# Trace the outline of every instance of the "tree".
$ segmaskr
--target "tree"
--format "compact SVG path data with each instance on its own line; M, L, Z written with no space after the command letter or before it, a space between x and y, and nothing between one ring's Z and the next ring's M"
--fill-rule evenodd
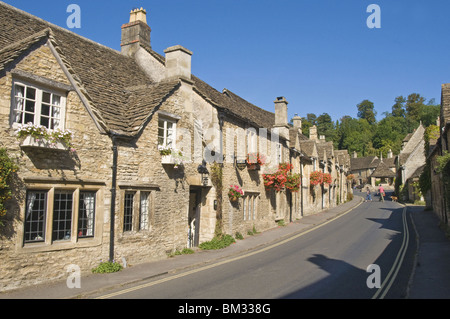
M374 109L374 103L368 100L363 100L362 102L357 105L358 113L358 117L361 119L366 119L369 124L373 124L376 123L376 112Z
M407 114L407 116L411 118L414 121L419 122L420 120L420 115L424 106L425 100L425 98L416 93L413 93L407 96L405 107Z
M404 118L406 115L405 104L406 100L403 96L399 96L395 98L395 103L392 107L392 116L396 117L400 117Z
M325 136L327 141L334 141L335 135L336 133L334 124L331 117L328 113L324 113L318 117L317 118L317 126L318 136L323 135Z

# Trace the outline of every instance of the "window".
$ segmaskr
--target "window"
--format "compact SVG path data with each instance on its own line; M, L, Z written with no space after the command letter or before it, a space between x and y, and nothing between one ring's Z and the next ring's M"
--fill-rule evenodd
M123 231L127 232L135 230L139 231L144 230L149 230L150 222L150 192L137 191L135 192L125 192L124 197Z
M65 99L62 95L50 90L39 89L30 85L15 81L13 88L14 94L12 118L13 123L22 124L32 123L36 125L41 125L49 129L63 129L64 107Z
M24 243L69 241L73 239L72 228L77 230L77 238L83 238L94 237L95 214L96 208L96 191L61 190L53 188L49 190L30 190L27 192L25 213L24 232ZM48 239L46 233L47 228L49 231ZM49 206L49 201L53 204Z
M243 198L243 219L246 220L255 220L256 218L257 203L258 195L256 194L253 194L249 195L245 195Z
M160 118L158 122L158 146L161 148L175 148L176 122L171 120Z
M148 230L149 226L149 201L150 193L148 192L141 192L140 197L141 195L140 202L140 206L139 225L139 229L142 230Z
M125 192L124 205L124 214L123 231L131 231L132 229L133 213L133 209L134 193L127 192L126 194Z
M40 242L44 241L45 237L46 211L47 191L29 191L27 194L26 204L24 242Z
M247 154L254 153L258 152L257 151L257 136L256 131L254 128L250 128L248 129L247 130Z
M92 237L94 235L95 213L95 192L80 192L79 203L78 228L78 238Z
M53 225L53 233L52 240L70 240L71 238L72 221L73 199L73 192L69 191L56 191L54 195Z

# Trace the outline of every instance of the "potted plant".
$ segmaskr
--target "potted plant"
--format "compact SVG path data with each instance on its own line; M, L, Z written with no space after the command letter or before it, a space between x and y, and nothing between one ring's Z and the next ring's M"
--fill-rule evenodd
M178 168L184 165L184 156L182 152L177 150L170 147L159 147L159 151L161 156L162 156L161 161L162 164L169 164L174 165L174 168Z
M265 164L266 159L264 155L262 155L259 153L249 153L247 156L247 161L246 159L248 169L251 170L259 170L261 166Z
M241 197L245 194L244 193L242 189L237 185L231 185L229 189L228 194L230 201L235 202Z

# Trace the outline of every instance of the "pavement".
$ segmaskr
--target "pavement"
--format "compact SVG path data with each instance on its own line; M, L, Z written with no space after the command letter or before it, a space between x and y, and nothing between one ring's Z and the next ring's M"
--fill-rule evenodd
M240 240L225 249L205 251L197 250L194 254L177 256L158 261L130 266L117 273L105 274L81 274L81 288L68 288L65 280L0 293L0 299L78 299L91 298L95 294L106 292L131 284L137 284L143 281L196 268L218 262L262 248L309 230L350 211L360 205L363 201L362 196L354 196L353 200L331 209L315 214L304 217L285 226L280 226ZM410 283L408 298L417 299L445 299L450 298L450 241L446 237L443 230L438 227L439 222L435 214L431 211L424 211L424 207L416 206L408 206L413 222L418 241L418 248L416 256L416 265Z

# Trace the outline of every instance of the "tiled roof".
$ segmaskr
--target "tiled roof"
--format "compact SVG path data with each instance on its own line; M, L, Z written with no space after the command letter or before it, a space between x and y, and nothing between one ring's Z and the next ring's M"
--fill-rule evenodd
M159 85L154 85L137 64L133 58L123 55L119 52L82 37L76 34L17 9L0 1L0 48L4 48L0 55L0 67L5 68L7 64L17 57L17 52L26 49L44 37L49 37L72 75L77 82L98 121L104 124L104 130L111 130L124 135L135 135L147 116L141 113L153 110L176 85L175 83ZM138 92L133 93L126 89L131 86L148 86L143 102L132 96ZM142 110L137 111L137 105L146 105Z
M269 129L272 128L275 122L275 114L252 104L229 90L225 89L221 92L211 86L196 76L195 75L191 75L195 91L205 99L221 110L245 121L248 121L259 128L265 128ZM146 47L141 47L144 49L163 65L165 65L165 57L154 51Z
M192 79L194 82L194 89L202 96L206 99L211 101L215 105L232 114L242 119L250 121L254 125L260 128L265 128L269 129L272 128L275 122L275 114L271 112L262 109L252 104L229 90L224 89L222 93L218 91L192 74Z
M315 141L311 140L300 140L300 145L301 151L305 154L310 157L314 157L318 156L317 152L315 155L314 150L316 148L316 144Z
M375 170L371 175L371 177L375 177L380 178L384 177L389 178L395 177L396 175L393 171L389 169L387 165L385 164L383 160L381 160L377 166Z
M333 149L334 151L333 142L318 142L317 145L317 149L319 157L320 158L322 159L325 152L327 160L332 158L334 156Z
M369 156L367 157L357 158L353 158L353 156L350 160L350 164L351 170L361 170L365 169L374 168L376 167L378 163L374 162L378 158L375 156Z

